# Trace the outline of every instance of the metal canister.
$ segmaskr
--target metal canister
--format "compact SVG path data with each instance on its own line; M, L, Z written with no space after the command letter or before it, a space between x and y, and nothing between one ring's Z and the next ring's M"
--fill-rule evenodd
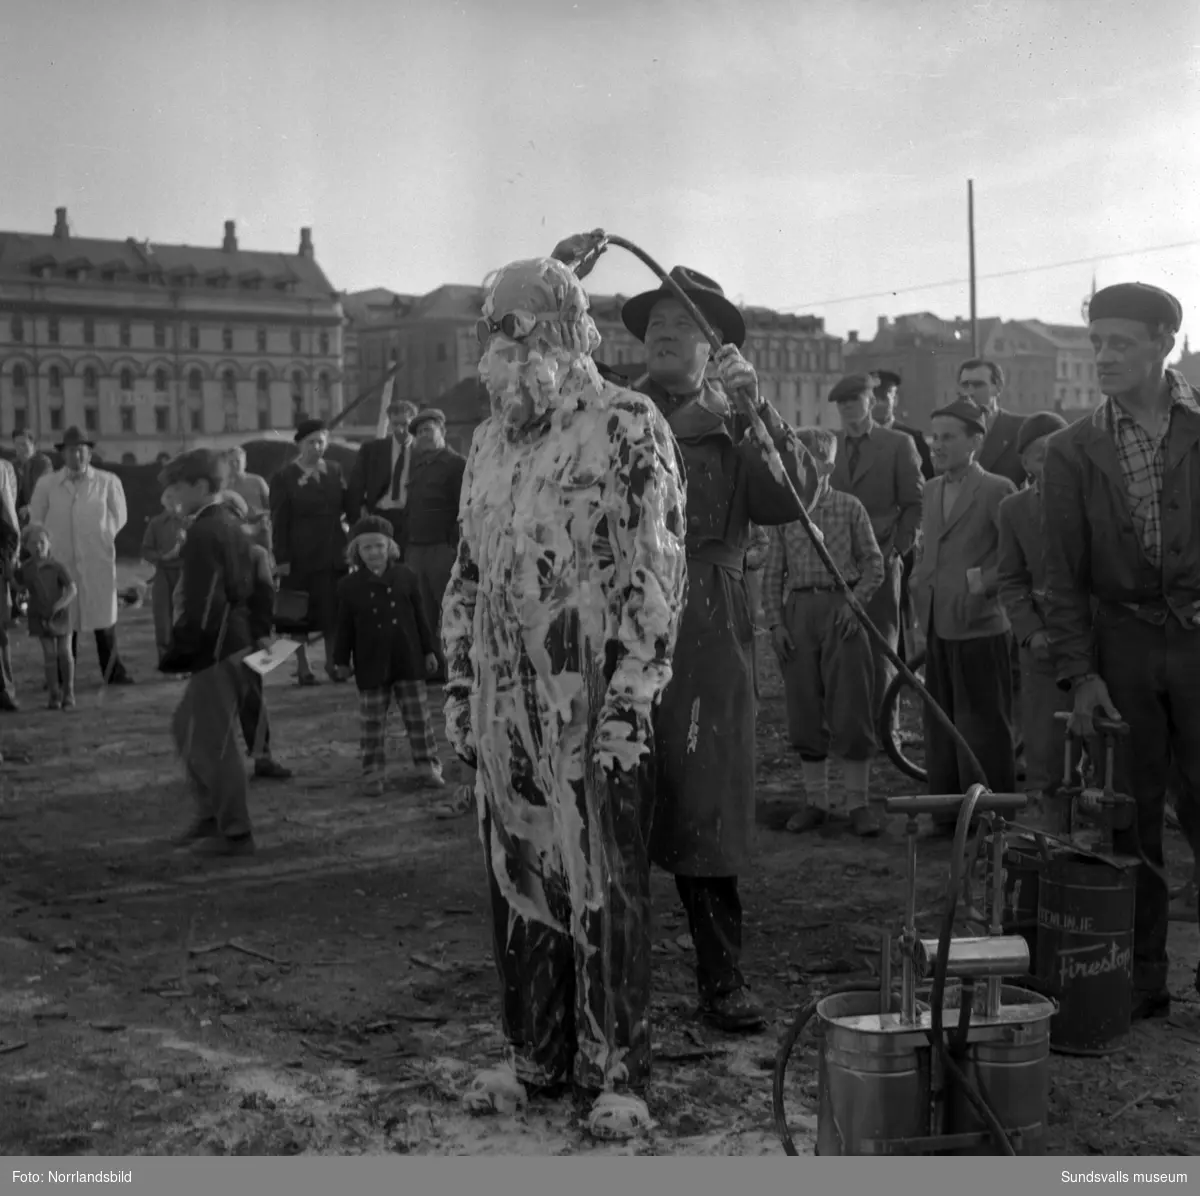
M868 992L832 995L819 1003L817 1010L820 1037L819 1082L820 1097L817 1152L821 1155L849 1156L890 1153L889 1144L898 1140L927 1137L930 1132L930 1050L926 1028L900 1024L898 997L892 1015L880 1017L878 994Z
M1007 935L1021 934L1029 946L1030 959L1035 962L1037 958L1038 897L1043 860L1037 845L1031 838L1021 837L1010 837L1005 847L1002 922L1003 933ZM989 853L989 883L991 870Z
M1064 850L1055 853L1043 867L1039 887L1037 952L1037 976L1060 1007L1050 1026L1051 1049L1071 1054L1106 1054L1119 1048L1130 1029L1132 1010L1136 862L1119 859L1109 861Z
M966 1053L960 1065L969 1082L981 1093L1002 1126L1013 1137L1016 1154L1033 1156L1044 1154L1049 1102L1050 1079L1049 1066L1051 1022L1056 1010L1053 1002L1035 993L1013 986L1001 987L1001 1017L994 1023L973 1024ZM964 1092L956 1087L951 1096L950 1127L954 1133L969 1133L988 1129ZM996 1154L995 1146L991 1142L960 1153Z

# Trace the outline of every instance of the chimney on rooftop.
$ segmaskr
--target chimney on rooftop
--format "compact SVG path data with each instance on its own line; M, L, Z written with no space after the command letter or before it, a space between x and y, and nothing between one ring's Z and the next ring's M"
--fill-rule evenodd
M225 230L222 248L224 252L230 253L237 252L238 248L235 227L235 221L231 220L226 220L224 226Z
M56 219L53 235L56 239L65 240L69 239L70 235L70 230L67 218L67 207L60 207L55 209Z
M310 227L302 227L300 231L300 243L298 252L301 257L311 258L314 256L312 238L312 231Z
M887 329L889 325L889 318L885 315L880 315L877 320L877 327L879 331L883 331Z
M847 335L848 344L858 344L858 334L857 330L850 330Z

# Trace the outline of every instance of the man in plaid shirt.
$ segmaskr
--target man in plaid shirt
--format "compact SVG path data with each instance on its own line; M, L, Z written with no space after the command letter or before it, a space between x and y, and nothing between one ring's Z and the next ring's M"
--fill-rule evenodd
M1136 283L1105 288L1091 299L1089 328L1105 402L1093 415L1050 437L1043 476L1048 628L1059 684L1072 691L1075 728L1091 737L1096 714L1126 722L1131 732L1118 747L1118 789L1135 797L1138 809L1135 831L1116 837L1116 850L1144 856L1154 866L1138 868L1133 976L1135 1018L1166 1016L1170 1010L1167 946L1169 892L1161 871L1168 768L1173 762L1184 788L1194 794L1200 787L1200 538L1197 534L1197 497L1200 493L1200 400L1181 375L1165 367L1183 319L1179 302L1164 290Z
M834 812L830 803L827 761L831 754L842 762L846 812L852 832L863 837L879 835L883 823L868 801L870 760L876 748L874 721L874 664L871 643L843 594L839 592L800 522L773 528L763 577L764 609L784 677L789 739L801 756L807 803L786 825L795 834L825 825ZM863 607L884 581L884 561L865 506L852 495L832 489L829 481L837 457L837 437L825 429L803 429L798 436L817 463L821 483L809 515L824 537L825 547Z

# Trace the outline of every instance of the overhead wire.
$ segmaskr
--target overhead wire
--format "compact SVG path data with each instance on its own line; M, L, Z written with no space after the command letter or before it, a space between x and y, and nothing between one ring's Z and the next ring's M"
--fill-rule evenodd
M1014 277L1145 254L1200 245L1200 239L1097 255L1034 266L1024 267L978 275L977 281ZM802 308L811 309L852 302L889 297L954 286L969 284L970 278L961 278L875 292L785 305L777 309L784 312L791 312Z

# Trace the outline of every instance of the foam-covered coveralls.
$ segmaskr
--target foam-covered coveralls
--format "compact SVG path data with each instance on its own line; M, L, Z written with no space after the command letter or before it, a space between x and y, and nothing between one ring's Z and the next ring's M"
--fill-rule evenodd
M526 1084L550 1087L569 1080L588 1090L639 1089L650 1066L649 832L653 798L652 709L670 679L672 654L686 595L684 486L672 432L651 400L602 381L590 356L599 341L581 284L565 266L549 259L514 263L493 277L483 309L490 334L480 372L492 398L492 414L474 434L460 504L461 541L443 607L447 732L459 756L477 766L476 794L493 908L495 957L502 987L503 1025L517 1076Z

